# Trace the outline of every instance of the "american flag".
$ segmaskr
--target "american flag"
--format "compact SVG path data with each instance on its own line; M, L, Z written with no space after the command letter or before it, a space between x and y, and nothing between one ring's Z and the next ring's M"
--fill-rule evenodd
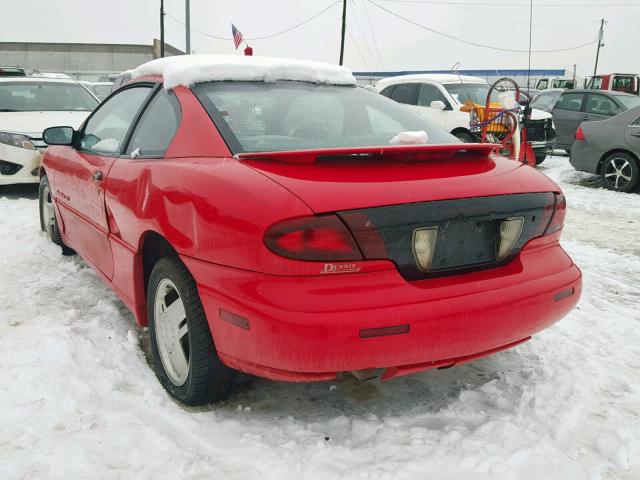
M236 51L241 43L242 43L243 39L242 33L232 24L232 32L234 44Z

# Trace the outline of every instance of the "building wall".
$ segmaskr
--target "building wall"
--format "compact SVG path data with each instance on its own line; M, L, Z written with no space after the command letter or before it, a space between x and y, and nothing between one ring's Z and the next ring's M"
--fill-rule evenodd
M139 65L154 58L155 54L154 45L121 45L99 44L53 43L0 42L0 65L19 66L30 72L37 70L44 72L60 72L65 73L79 80L95 81L100 74L111 74L134 68ZM172 55L182 54L182 52L165 43L165 55Z

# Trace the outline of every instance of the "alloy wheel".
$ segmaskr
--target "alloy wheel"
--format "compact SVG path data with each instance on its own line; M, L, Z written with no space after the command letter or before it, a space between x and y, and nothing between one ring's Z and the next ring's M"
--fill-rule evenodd
M618 157L614 157L606 164L604 176L607 182L616 189L621 189L627 186L632 181L632 167L628 160Z
M171 280L166 278L160 281L156 290L154 306L155 333L157 340L157 345L163 367L168 377L175 386L182 386L186 381L189 373L190 357L188 327L184 305L177 288Z
M42 223L47 234L51 238L53 235L55 224L55 218L54 207L52 202L51 193L49 186L45 185L42 191Z

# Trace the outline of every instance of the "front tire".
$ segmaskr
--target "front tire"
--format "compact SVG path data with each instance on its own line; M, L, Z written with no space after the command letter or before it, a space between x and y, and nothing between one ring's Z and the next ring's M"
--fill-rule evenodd
M43 175L41 178L39 188L39 214L41 230L45 232L49 238L51 242L61 247L63 255L71 255L76 252L65 245L62 239L53 204L52 199L51 191L47 176Z
M617 152L608 156L604 161L601 168L601 177L603 186L608 189L626 193L634 191L638 187L639 179L639 173L638 160L630 154L623 152Z
M227 396L232 380L232 371L222 363L217 355L209 327L194 279L186 268L176 257L165 257L158 261L152 271L149 281L147 295L147 306L151 347L156 375L167 392L182 403L189 405L202 405L223 399Z

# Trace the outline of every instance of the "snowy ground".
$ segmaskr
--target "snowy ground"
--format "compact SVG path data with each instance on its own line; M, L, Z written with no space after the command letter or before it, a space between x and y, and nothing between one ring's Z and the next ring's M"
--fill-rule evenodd
M0 197L0 236L3 240L0 273L0 479L267 479L636 479L640 478L640 247L640 196L602 191L595 177L574 172L563 157L547 160L541 169L561 184L570 204L563 244L584 271L584 294L578 307L570 316L518 348L466 365L442 371L432 371L386 382L361 384L349 379L331 383L291 384L257 380L238 387L229 402L202 409L185 409L165 394L148 366L130 313L78 257L65 257L39 233L35 189L17 188Z

